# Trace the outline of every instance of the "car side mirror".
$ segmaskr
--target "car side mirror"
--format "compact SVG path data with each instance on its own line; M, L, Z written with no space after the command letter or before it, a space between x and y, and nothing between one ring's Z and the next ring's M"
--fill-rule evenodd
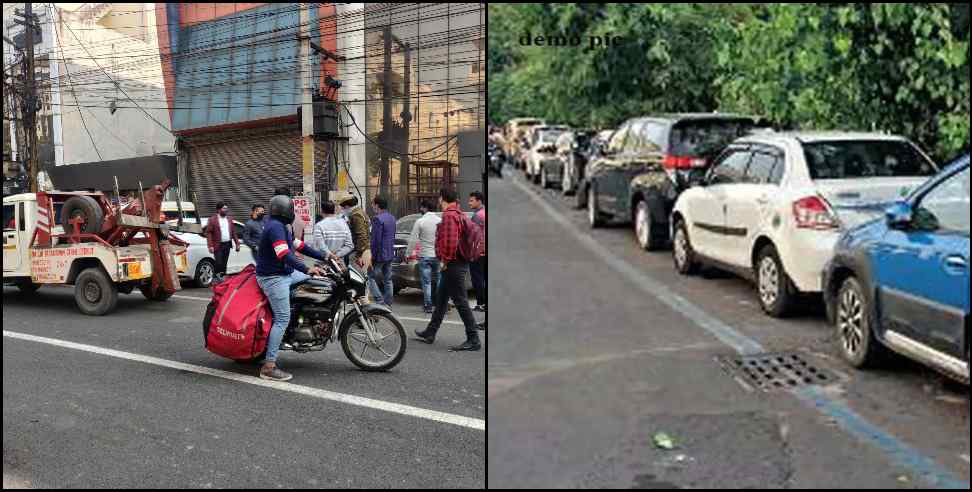
M906 202L899 202L896 203L885 211L885 215L888 226L893 229L904 229L910 226L913 220L913 210L910 204Z

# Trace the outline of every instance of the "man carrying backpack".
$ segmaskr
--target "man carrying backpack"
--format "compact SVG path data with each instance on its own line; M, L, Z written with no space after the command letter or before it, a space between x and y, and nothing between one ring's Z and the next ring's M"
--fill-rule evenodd
M307 246L300 240L295 238L287 226L292 224L295 218L295 211L292 199L285 195L276 195L270 200L269 218L261 235L257 251L256 274L257 282L269 301L273 317L272 327L268 337L266 357L260 372L260 378L276 381L288 381L293 376L276 367L277 355L286 329L290 321L290 285L306 280L310 275L320 275L324 273L317 267L309 268L294 255L295 251L318 260L325 261L327 255Z
M437 229L435 248L436 254L440 262L441 284L435 295L435 309L429 324L424 332L416 330L416 335L420 341L432 344L446 314L450 297L453 301L465 326L467 340L462 344L450 349L454 351L479 351L481 347L476 322L468 301L465 286L465 279L469 269L469 262L478 260L480 244L482 236L479 230L458 207L456 191L443 188L440 192L440 206L443 212L442 220Z

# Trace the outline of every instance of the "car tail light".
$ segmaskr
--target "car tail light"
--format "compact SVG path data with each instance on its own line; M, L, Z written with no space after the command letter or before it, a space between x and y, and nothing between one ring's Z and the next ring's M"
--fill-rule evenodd
M684 156L667 155L663 161L664 168L670 170L687 170L707 167L707 160L703 158Z
M799 200L793 203L793 212L797 227L801 228L819 230L826 230L839 228L839 222L828 203L822 197L816 196L811 196Z

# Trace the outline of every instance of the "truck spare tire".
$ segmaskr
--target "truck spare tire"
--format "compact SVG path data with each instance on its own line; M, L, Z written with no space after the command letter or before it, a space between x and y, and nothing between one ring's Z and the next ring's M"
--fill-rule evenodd
M65 201L59 221L64 228L64 233L69 234L75 231L70 221L76 217L82 217L83 223L79 225L81 233L91 233L95 234L101 231L104 218L104 213L98 202L93 198L89 196L74 196Z

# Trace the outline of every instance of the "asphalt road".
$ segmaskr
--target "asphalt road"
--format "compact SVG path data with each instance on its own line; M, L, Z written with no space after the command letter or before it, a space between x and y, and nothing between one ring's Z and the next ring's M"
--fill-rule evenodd
M969 389L953 384L915 364L900 360L883 371L857 372L839 361L820 303L808 302L798 317L777 321L761 314L751 285L732 276L711 271L700 277L686 278L675 274L669 252L646 253L638 249L630 227L589 230L584 211L574 211L558 191L541 191L518 176L489 182L492 256L490 292L494 323L502 332L489 341L488 380L488 482L491 488L880 488L969 487ZM738 382L722 364L719 358L760 353L795 353L832 378L822 386L777 392L752 391ZM662 431L673 438L677 448L666 452L654 445L653 437Z
M3 291L3 484L7 487L152 488L202 487L293 488L485 487L485 353L452 353L447 349L465 339L455 311L449 315L433 347L409 340L407 355L401 364L389 373L367 373L357 370L336 344L317 354L282 353L279 363L295 377L290 383L267 383L256 378L258 366L234 363L205 351L200 324L210 291L187 288L165 303L148 302L138 293L121 296L117 311L105 317L81 316L76 310L70 288L45 287L30 297L6 286ZM420 294L406 290L394 306L408 332L424 326ZM61 346L24 335L91 346ZM120 351L122 358L102 349Z

